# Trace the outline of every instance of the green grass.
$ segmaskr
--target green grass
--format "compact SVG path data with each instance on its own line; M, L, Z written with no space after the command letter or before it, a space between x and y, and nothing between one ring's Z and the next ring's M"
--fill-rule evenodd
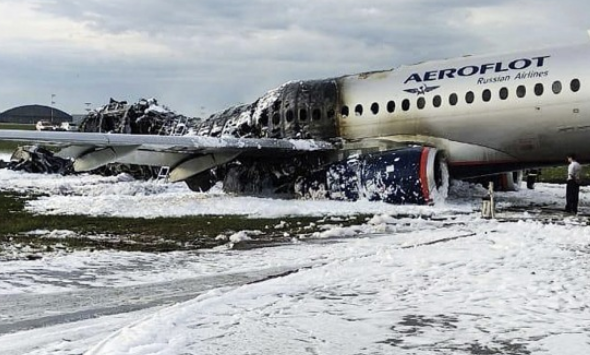
M26 201L37 198L10 192L0 192L0 243L32 243L37 246L63 244L70 248L114 249L136 251L164 251L208 248L227 243L216 238L220 233L227 236L242 230L262 231L261 235L252 237L253 241L250 245L259 243L266 244L290 241L291 236L309 234L321 230L321 224L337 224L345 226L362 224L370 215L360 215L348 217L341 221L336 222L319 217L286 217L278 219L270 218L246 218L242 216L191 216L172 218L157 218L151 219L139 218L97 217L79 215L69 216L57 216L35 215L24 210ZM69 230L81 235L104 235L113 237L100 240L88 238L64 238L57 239L33 237L24 234L34 230Z
M559 166L555 167L543 168L541 171L541 175L538 176L538 182L554 183L558 183L562 184L565 183L567 174L567 166ZM586 183L588 179L583 178L583 183Z
M5 123L0 123L0 129L20 130L34 130L36 129L34 124L25 124Z
M4 123L0 123L0 130L4 129L5 130L35 130L35 125L31 124L20 124ZM5 141L0 141L0 152L7 152L11 153L22 144L21 142Z

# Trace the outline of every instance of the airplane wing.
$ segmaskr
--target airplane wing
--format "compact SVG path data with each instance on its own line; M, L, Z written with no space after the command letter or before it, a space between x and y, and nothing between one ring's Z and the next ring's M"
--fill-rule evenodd
M120 163L171 167L170 181L180 181L198 173L228 162L243 154L299 154L312 151L326 151L336 149L331 143L319 140L289 139L214 137L196 136L171 136L70 132L28 131L23 130L0 130L0 140L5 140L53 146L64 148L56 154L63 158L70 158L74 160L74 171L89 171L110 163Z

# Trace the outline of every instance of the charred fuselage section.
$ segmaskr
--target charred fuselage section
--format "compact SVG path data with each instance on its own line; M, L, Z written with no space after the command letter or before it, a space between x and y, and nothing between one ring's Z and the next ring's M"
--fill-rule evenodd
M276 89L269 92L251 104L235 106L213 115L192 129L196 135L216 137L225 136L255 138L302 139L318 139L329 140L338 136L338 129L336 111L339 104L339 93L337 81L333 79L306 81L297 81L289 82Z
M289 82L274 90L270 91L251 104L235 106L215 114L191 129L191 133L202 136L221 137L330 140L336 139L339 133L336 113L340 103L339 89L336 79L309 81L295 81ZM332 154L324 152L312 152L306 153L294 152L273 157L251 154L239 156L236 160L207 172L202 173L187 179L187 184L191 189L199 191L207 190L215 181L222 181L225 191L241 194L270 194L293 195L297 178L319 170L335 158Z

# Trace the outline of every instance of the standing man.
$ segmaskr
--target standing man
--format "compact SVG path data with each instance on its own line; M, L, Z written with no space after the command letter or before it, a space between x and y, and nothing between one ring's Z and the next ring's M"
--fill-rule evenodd
M565 212L568 213L577 214L578 210L578 201L579 191L581 179L581 165L576 161L576 157L574 153L568 154L567 159L569 163L568 170L566 185L566 205Z

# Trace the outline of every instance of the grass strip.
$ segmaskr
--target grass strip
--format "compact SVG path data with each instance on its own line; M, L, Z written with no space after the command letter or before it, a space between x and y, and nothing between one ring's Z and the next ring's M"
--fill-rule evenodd
M0 192L0 243L32 243L36 245L52 245L60 243L74 249L85 248L126 250L135 251L165 251L209 248L227 243L227 240L216 239L220 235L228 236L239 231L259 231L259 235L251 235L255 243L265 243L288 242L292 236L314 233L321 230L322 224L335 224L344 226L357 225L365 222L369 215L355 215L350 217L329 219L316 217L247 218L239 215L170 217L150 218L101 217L78 215L36 215L25 210L26 201L37 198L33 196L26 196L10 192ZM26 233L38 230L67 230L83 237L65 238L40 237ZM102 236L97 239L90 236Z

